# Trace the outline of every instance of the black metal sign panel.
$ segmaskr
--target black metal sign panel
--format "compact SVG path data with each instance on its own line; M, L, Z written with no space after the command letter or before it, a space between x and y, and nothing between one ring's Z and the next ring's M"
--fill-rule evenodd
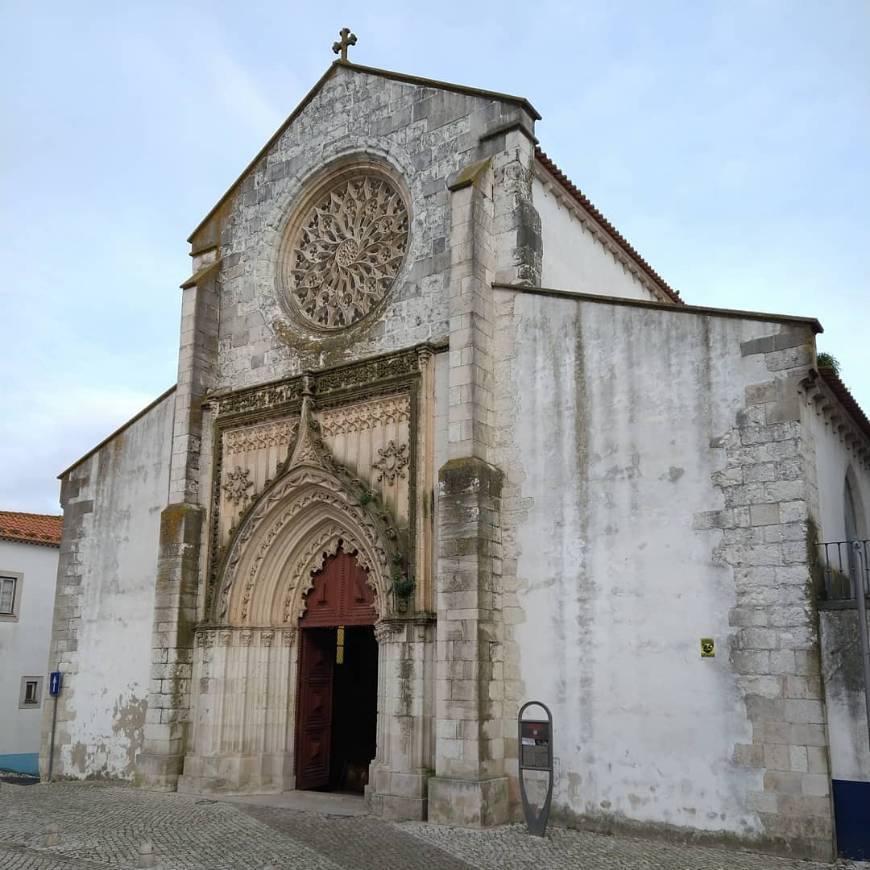
M526 769L547 770L552 768L550 726L550 722L542 720L520 720L520 739L521 753L520 766Z
M552 735L553 731L552 716L548 708L541 702L528 701L520 709L518 715L519 757L519 781L523 810L529 832L534 835L544 836L549 814L553 789L553 754ZM542 771L548 773L548 780L546 797L540 809L536 812L529 802L524 781L524 771ZM523 719L523 715L528 707L538 706L546 713L547 719Z

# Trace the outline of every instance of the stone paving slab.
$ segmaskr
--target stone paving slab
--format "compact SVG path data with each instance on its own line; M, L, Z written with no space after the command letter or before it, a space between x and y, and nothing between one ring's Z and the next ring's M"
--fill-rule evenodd
M292 808L293 801L277 800L275 805L150 792L119 784L69 782L30 786L0 785L0 870L125 870L147 866L169 870L292 870L299 867L320 870L542 870L546 868L600 870L819 870L825 865L749 853L552 828L545 839L530 837L521 825L478 831L416 823L390 824L371 817ZM153 844L153 857L140 853L143 842ZM870 870L870 864L842 865Z
M451 854L434 844L415 836L413 831L403 831L400 826L386 823L371 817L354 817L320 816L312 813L288 812L276 807L244 806L244 810L268 826L307 846L319 854L325 854L344 870L361 870L365 868L388 870L473 870L474 865L465 862L460 855Z

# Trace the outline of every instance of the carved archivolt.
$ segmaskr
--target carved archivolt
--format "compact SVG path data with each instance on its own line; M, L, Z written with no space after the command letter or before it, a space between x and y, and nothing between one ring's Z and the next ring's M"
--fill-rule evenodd
M358 403L327 411L320 415L321 432L324 437L328 437L376 428L377 426L410 421L410 397L406 394Z
M407 249L409 221L408 209L401 191L385 173L364 166L351 174L343 173L309 199L292 225L288 241L285 283L291 301L304 321L321 329L337 329L356 323L384 298L397 276Z
M311 575L342 544L346 551L355 553L375 593L376 606L382 616L386 613L391 584L390 567L397 548L397 532L369 501L359 497L367 490L334 461L321 441L318 424L313 418L311 398L305 395L295 448L281 477L262 494L242 522L231 543L221 571L213 615L214 622L238 625L295 625L305 606L305 595L313 582Z

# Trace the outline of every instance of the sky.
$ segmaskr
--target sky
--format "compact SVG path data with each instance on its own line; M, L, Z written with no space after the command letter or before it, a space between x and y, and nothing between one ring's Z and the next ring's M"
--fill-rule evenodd
M543 148L689 304L818 316L825 329L818 347L834 354L855 397L870 414L870 7L868 0L787 0L528 2L349 3L245 2L0 0L0 321L4 352L0 356L0 509L59 513L59 473L173 383L176 377L180 283L191 274L186 237L335 58L330 49L340 27L350 26L360 39L350 56L359 63L526 96L544 117L536 129Z

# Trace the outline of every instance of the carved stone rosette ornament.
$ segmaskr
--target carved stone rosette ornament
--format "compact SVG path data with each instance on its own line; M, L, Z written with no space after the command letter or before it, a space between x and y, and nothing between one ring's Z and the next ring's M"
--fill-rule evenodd
M390 484L394 483L397 479L406 477L406 468L409 463L408 444L397 445L395 441L390 440L386 446L378 449L379 459L372 464L372 468L378 472L377 481L385 481Z
M344 173L306 201L290 229L284 263L284 285L292 305L303 322L320 330L333 330L350 326L365 317L387 295L402 265L408 245L409 215L405 199L395 183L383 173L371 167L361 167L356 171Z
M223 490L228 500L235 504L240 504L249 497L248 492L253 486L253 482L250 478L250 470L237 466L232 470L227 472L224 479Z

